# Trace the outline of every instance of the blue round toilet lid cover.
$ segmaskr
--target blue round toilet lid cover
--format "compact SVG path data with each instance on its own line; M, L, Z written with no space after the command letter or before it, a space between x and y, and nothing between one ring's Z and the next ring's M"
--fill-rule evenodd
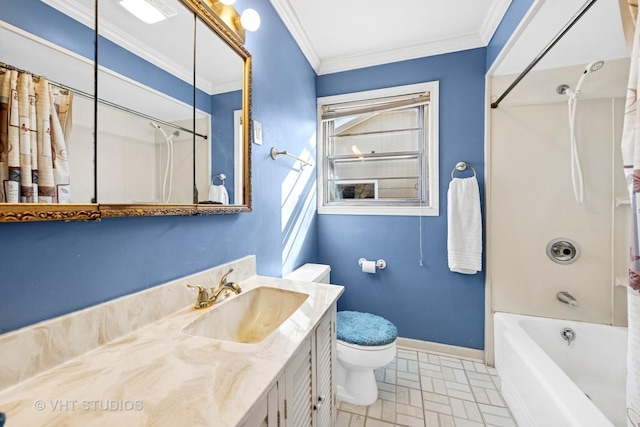
M353 311L339 311L337 314L337 339L349 343L364 346L377 346L391 343L396 340L398 332L396 326L391 322L383 317L368 313Z

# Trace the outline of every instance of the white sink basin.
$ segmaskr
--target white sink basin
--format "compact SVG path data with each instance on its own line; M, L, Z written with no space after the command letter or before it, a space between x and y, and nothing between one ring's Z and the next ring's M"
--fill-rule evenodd
M274 331L296 311L308 297L307 294L270 287L258 287L231 297L222 303L209 309L208 313L204 314L185 327L182 332L187 334L227 341L242 343L257 343L261 341Z

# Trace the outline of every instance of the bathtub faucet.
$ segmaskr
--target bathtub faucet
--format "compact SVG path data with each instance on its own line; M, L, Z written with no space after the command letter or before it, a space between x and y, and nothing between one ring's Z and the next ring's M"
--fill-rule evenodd
M564 291L561 291L556 294L558 300L562 302L567 304L572 307L577 307L578 303L576 299L568 292Z

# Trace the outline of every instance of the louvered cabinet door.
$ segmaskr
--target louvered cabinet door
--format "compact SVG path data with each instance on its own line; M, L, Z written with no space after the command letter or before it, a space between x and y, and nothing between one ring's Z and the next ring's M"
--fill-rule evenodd
M279 427L279 416L278 412L279 408L279 404L281 400L279 396L279 389L283 387L277 382L270 390L267 395L260 400L246 422L241 427Z
M312 353L311 338L307 338L289 364L286 369L285 374L285 427L313 427L313 390L312 383L313 379L312 372Z
M314 369L314 399L316 412L315 421L315 427L332 427L335 423L334 391L333 372L335 354L335 308L326 313L324 317L318 326L315 333Z

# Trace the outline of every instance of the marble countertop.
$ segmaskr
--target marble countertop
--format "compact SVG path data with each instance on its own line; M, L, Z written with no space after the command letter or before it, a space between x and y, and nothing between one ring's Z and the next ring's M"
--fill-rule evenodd
M106 425L139 426L238 426L245 420L254 405L276 381L288 361L343 291L343 287L253 275L240 283L243 293L261 285L291 290L309 295L300 308L275 331L257 344L243 344L188 335L180 331L189 323L217 307L198 310L189 307L169 315L124 336L2 391L0 395L0 411L7 414L6 427L33 425L44 426L102 426Z

